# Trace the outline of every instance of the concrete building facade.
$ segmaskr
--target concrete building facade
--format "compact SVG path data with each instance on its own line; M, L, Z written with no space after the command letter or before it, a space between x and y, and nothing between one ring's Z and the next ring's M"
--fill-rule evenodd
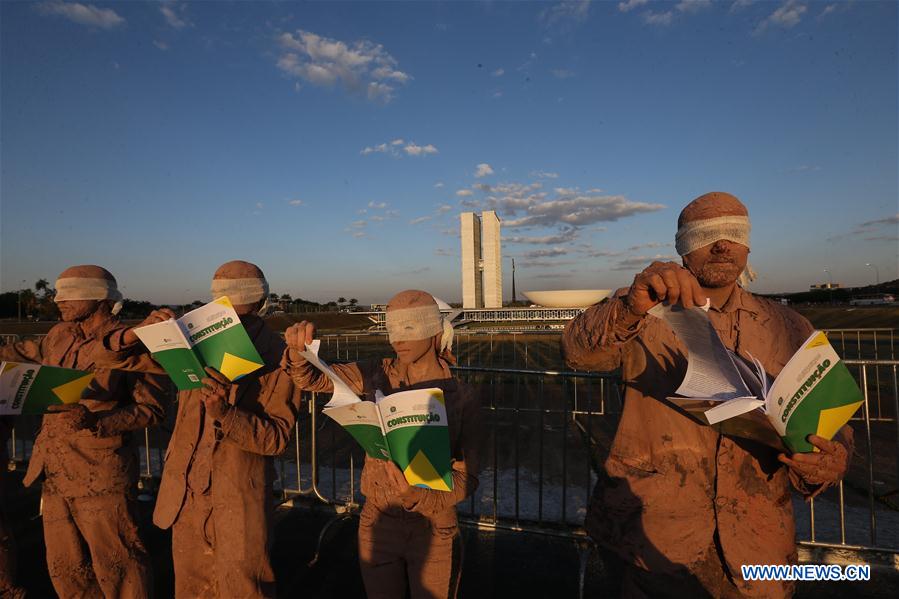
M491 308L502 308L502 266L500 222L494 211L483 211L480 216L472 212L462 213L460 217L461 231L461 260L463 309Z

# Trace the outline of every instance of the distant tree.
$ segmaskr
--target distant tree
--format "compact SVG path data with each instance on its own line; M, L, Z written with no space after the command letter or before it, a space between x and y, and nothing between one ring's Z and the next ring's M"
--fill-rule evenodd
M337 304L339 305L343 305L347 300L343 297L339 297L337 300Z
M349 305L352 307L356 307L358 303L358 300L355 298L351 298L349 301Z
M272 302L277 302L279 299L279 295L276 293L272 292L269 296L269 300Z
M41 298L45 298L53 291L47 279L42 278L35 282L34 287L36 293L40 295Z
M292 301L292 297L289 293L285 293L280 296L280 300L283 301L290 302Z
M11 291L0 294L0 318L15 318L17 315L18 303L19 297L17 291Z

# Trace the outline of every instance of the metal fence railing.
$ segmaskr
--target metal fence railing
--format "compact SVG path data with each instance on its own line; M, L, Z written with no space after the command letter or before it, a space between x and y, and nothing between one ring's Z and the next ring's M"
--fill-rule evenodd
M460 516L469 525L585 539L582 523L599 468L606 455L617 424L622 402L619 381L613 374L470 365L503 343L510 349L503 360L522 364L526 354L546 351L544 338L511 340L475 334L461 336L455 375L475 388L480 397L484 429L479 489L460 508ZM874 352L866 342L885 343L889 350L877 349L879 357L892 350L893 337L875 329L848 334L842 331L829 332L837 351L850 358L845 360L864 392L865 403L852 422L856 435L856 453L845 481L810 502L794 501L797 523L797 540L806 545L879 550L899 555L899 390L896 359L852 358L854 347L865 356ZM327 397L310 394L298 422L290 449L275 460L276 485L285 500L301 496L351 512L363 501L359 488L363 452L341 428L320 414ZM161 474L163 453L171 429L165 425L138 434L143 475L147 486ZM368 335L323 336L323 355L329 359L362 359L370 352ZM11 458L21 463L29 455L37 420L21 418L11 444ZM842 347L839 335L857 342Z

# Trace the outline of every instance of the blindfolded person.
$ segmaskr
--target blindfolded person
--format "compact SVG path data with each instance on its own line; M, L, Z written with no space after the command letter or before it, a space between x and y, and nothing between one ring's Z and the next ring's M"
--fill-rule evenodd
M403 474L393 462L366 457L362 475L361 490L366 499L361 515L358 538L360 563L367 596L371 599L404 597L408 588L413 599L455 597L460 571L454 545L458 540L456 505L472 494L477 487L479 426L480 420L478 403L471 389L454 379L449 368L454 361L451 352L452 327L445 322L433 297L424 291L408 290L395 295L387 305L386 324L390 343L397 357L375 361L331 365L338 375L356 393L373 402L377 390L387 395L400 391L438 387L443 391L447 413L452 463L452 491L433 490L409 485ZM286 331L288 349L283 364L298 388L311 391L331 392L334 384L298 354L315 336L314 324L302 322Z
M126 328L117 317L122 298L115 279L106 269L91 264L67 268L57 279L55 300L64 321L54 326L39 342L30 340L0 347L0 359L94 371L94 378L79 403L61 406L59 411L44 415L23 482L29 486L43 474L42 515L49 573L56 592L62 597L144 598L151 595L151 573L148 557L133 517L133 492L137 478L137 457L128 433L159 423L163 417L166 395L163 378L109 370L95 361L104 350L120 350L121 337Z
M594 492L584 526L602 550L610 569L619 576L622 596L656 596L787 597L794 592L791 582L743 580L740 566L747 564L793 564L797 559L790 485L809 498L843 478L852 452L852 429L846 425L831 442L813 435L810 440L821 452L788 456L751 441L724 436L674 409L664 398L673 395L686 374L686 349L662 320L645 316L661 300L689 308L710 302L709 319L726 347L745 359L757 358L770 376L775 377L813 330L812 325L795 311L746 291L741 284L752 273L748 266L750 224L746 207L731 194L712 192L693 200L680 214L675 246L684 264L654 262L636 276L628 291L586 311L567 325L562 341L563 354L571 368L600 371L620 369L626 389L624 408L609 455Z

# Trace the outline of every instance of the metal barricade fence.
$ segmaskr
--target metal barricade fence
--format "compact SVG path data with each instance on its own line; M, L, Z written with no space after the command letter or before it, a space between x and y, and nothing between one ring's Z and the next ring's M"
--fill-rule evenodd
M460 506L460 516L468 525L583 538L582 522L597 473L609 447L621 408L620 386L614 374L467 366L461 359L455 375L479 389L485 430L480 486L474 496ZM853 420L856 436L856 454L846 480L809 503L795 501L798 540L807 545L880 550L899 555L899 412L898 361L894 359L846 359L846 363L864 391L865 405ZM290 450L276 459L277 487L286 501L299 495L352 512L363 500L358 485L364 454L342 429L319 413L327 398L309 394L297 423ZM146 479L159 478L168 433L158 428L140 433L141 472ZM21 463L29 456L38 419L21 416L13 435L10 458ZM366 335L343 335L331 339L333 353L351 361L368 353L360 343ZM485 352L493 340L489 335L467 341L484 344ZM854 338L873 337L875 330L860 332ZM833 343L840 354L852 353ZM514 354L520 359L526 343Z

